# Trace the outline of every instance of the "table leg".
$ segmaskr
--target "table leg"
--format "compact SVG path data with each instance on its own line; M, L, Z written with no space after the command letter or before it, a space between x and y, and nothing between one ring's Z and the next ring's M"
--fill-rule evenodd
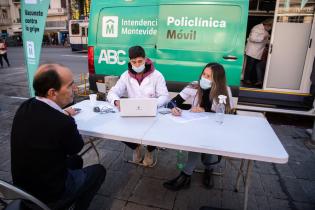
M315 149L315 120L314 118L313 127L313 128L311 132L311 138L306 140L305 142L304 142L307 147L311 149Z
M247 210L248 198L248 194L251 178L251 174L253 166L253 160L248 160L247 170L246 175L245 185L244 200L244 210Z
M238 171L236 184L235 188L235 192L238 192L239 190L239 188L240 180L243 175L243 169L245 160L243 158L241 161L240 167Z

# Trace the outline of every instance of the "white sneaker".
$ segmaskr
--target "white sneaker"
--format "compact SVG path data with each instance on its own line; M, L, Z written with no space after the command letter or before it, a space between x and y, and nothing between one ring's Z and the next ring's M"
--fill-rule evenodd
M150 152L146 151L145 156L143 161L143 165L146 166L151 166L153 163L153 152Z
M138 163L140 163L142 159L141 152L141 145L139 145L133 152L133 162Z

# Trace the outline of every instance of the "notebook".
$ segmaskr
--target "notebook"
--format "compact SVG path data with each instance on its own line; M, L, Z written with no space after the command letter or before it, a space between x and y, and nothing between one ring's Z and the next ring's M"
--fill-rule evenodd
M120 99L120 115L125 117L140 116L156 116L157 112L157 99L155 98L123 98L125 99Z

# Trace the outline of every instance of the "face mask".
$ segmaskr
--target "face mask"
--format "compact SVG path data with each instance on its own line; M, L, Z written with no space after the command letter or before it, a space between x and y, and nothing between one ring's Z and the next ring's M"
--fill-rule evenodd
M201 88L205 90L211 88L212 81L204 78L205 77L201 77L201 78L199 83Z
M145 69L145 63L144 63L138 67L136 67L132 65L132 68L135 72L140 73Z

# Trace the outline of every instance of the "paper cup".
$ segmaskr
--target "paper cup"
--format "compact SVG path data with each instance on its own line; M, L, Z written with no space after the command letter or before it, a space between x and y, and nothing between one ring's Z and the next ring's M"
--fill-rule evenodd
M97 98L97 94L90 94L89 97L90 101L92 106L95 106Z

